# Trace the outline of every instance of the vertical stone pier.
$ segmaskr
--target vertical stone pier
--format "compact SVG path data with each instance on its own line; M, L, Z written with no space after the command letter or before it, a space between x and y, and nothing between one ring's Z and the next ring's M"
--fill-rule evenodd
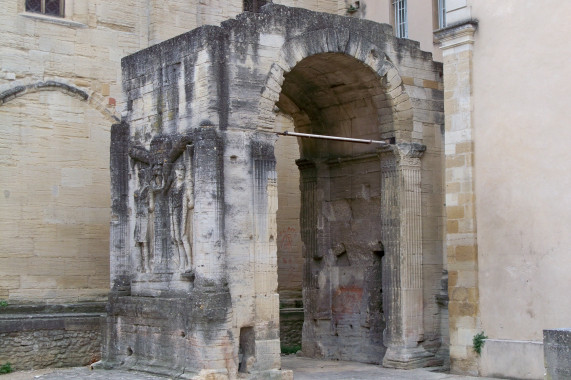
M385 147L380 150L382 199L381 208L382 242L384 246L383 271L383 303L386 314L387 324L384 335L384 342L387 347L382 366L407 369L424 366L432 356L418 344L423 340L422 245L421 193L421 172L420 159L426 147L419 144L403 144Z
M472 337L480 331L480 324L478 278L478 251L474 168L474 135L472 115L473 99L472 90L472 60L474 37L477 27L477 21L469 20L438 31L435 35L439 39L443 52L445 93L444 91L445 127L446 221L446 246L448 266L449 290L449 317L450 331L455 331L450 337L450 349L451 371L478 375L478 358L472 349Z

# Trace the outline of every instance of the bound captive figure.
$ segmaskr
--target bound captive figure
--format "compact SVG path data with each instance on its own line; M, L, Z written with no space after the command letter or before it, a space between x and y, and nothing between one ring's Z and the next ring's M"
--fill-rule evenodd
M149 249L149 243L151 240L149 225L150 198L148 182L147 180L148 174L146 169L141 168L138 173L139 187L134 193L134 200L136 211L136 220L134 234L135 243L138 248L140 264L140 271L144 273L152 271L151 262L151 252Z
M168 191L169 206L171 219L171 236L175 249L175 251L178 255L179 271L185 273L191 273L193 266L192 243L191 245L194 204L192 177L191 173L186 173L186 169L184 163L176 163L174 169L174 178ZM186 176L189 180L185 181Z

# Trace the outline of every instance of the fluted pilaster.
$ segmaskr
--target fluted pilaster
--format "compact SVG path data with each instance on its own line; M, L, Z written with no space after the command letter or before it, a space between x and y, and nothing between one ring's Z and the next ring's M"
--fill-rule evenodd
M417 344L423 339L422 251L421 184L421 157L425 149L425 145L404 143L385 147L380 150L381 164L381 189L382 193L381 206L382 241L385 249L382 268L383 286L383 302L387 324L384 334L384 343L388 349L383 360L383 365L387 367L410 368L421 366L431 355Z

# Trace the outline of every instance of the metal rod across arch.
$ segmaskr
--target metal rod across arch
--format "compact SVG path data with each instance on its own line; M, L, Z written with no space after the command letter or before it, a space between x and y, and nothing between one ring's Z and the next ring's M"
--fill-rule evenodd
M384 141L363 139L359 139L353 138L332 136L324 135L311 134L292 132L287 131L283 132L276 132L277 135L290 136L307 138L311 138L331 140L349 142L355 143L370 144L374 144L387 145L391 143L389 138Z

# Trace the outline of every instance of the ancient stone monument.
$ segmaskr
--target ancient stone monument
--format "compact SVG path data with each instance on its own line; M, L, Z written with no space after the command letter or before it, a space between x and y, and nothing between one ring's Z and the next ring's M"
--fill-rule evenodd
M276 232L277 193L274 120L279 111L292 117L296 131L391 141L383 147L311 140L300 142L301 231L304 249L304 300L303 353L308 356L356 360L407 369L433 363L440 339L437 319L424 313L425 309L439 310L436 302L442 270L442 251L426 237L438 230L438 213L431 212L431 204L443 205L438 185L442 115L441 67L413 41L395 39L389 25L269 4L258 14L244 13L218 27L204 26L127 57L122 61L127 108L123 123L113 126L111 153L113 216L111 231L111 284L103 359L108 366L121 366L187 378L286 378L292 374L280 370L279 308L277 289Z

